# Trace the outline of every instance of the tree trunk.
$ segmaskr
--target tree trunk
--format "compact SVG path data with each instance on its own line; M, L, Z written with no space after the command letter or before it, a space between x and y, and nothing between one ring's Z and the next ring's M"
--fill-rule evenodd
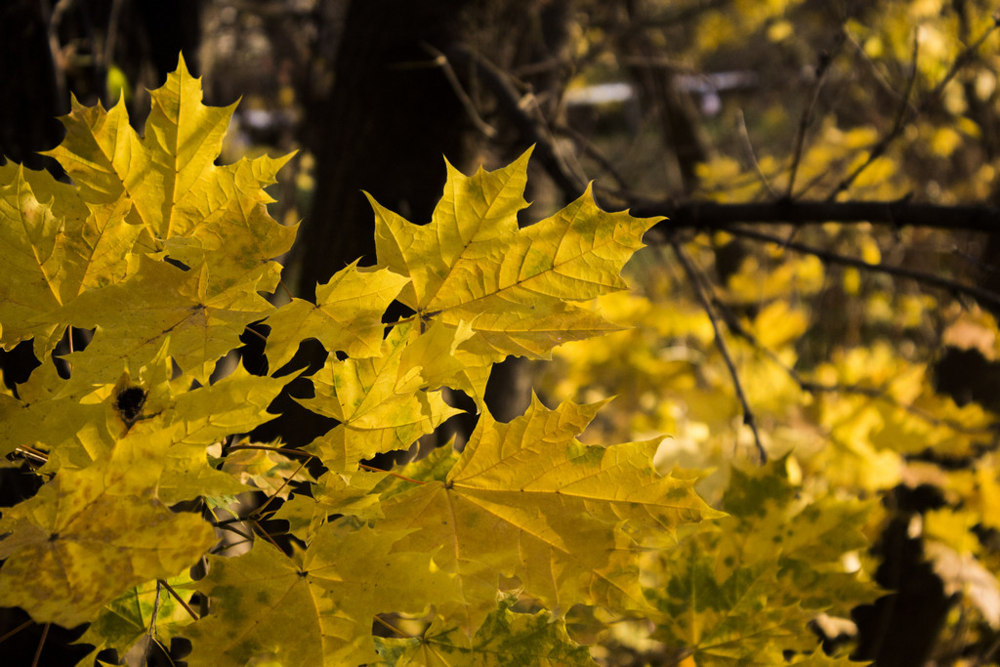
M463 10L470 0L441 0L401 3L388 0L368 0L350 3L334 69L334 83L329 97L311 109L309 121L320 143L315 150L317 162L315 204L298 242L302 258L299 292L306 298L312 298L316 282L325 282L333 273L362 256L365 264L375 262L373 213L361 190L368 191L383 205L419 223L429 221L434 205L441 195L445 176L442 155L461 163L464 113L440 66L435 65L426 45L444 52L461 33Z

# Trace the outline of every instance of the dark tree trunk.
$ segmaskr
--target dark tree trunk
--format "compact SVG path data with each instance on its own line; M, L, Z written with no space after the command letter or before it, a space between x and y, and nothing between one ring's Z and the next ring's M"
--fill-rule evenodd
M318 139L315 205L299 239L299 253L303 253L299 286L302 296L312 297L316 282L325 282L333 273L362 256L366 263L375 263L373 213L361 190L368 191L383 205L418 223L427 222L442 192L445 175L442 154L460 165L462 158L464 113L441 67L434 65L429 46L444 52L461 35L463 11L470 0L439 0L401 3L390 0L367 0L350 4L334 69L334 83L329 98L310 110L311 135Z

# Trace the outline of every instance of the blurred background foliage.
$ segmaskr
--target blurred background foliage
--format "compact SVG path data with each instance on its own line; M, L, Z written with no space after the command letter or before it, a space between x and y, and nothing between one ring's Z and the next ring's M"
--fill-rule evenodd
M736 570L774 578L770 593L749 589L797 641L786 649L806 653L801 633L823 639L826 650L885 665L995 665L1000 652L1000 468L998 452L1000 231L971 221L967 209L995 222L1000 144L1000 0L429 0L179 0L173 4L127 0L6 0L0 10L5 85L0 88L0 153L33 167L57 168L36 152L57 145L62 130L50 117L69 111L69 96L109 106L122 96L139 128L149 107L147 89L159 86L182 50L192 71L204 77L207 103L225 105L242 96L223 159L298 151L275 187L275 218L287 224L305 220L284 281L301 296L358 256L374 263L370 210L360 189L417 222L428 221L444 181L442 154L462 170L499 166L536 144L529 186L535 220L576 197L590 180L603 207L669 215L628 269L633 291L602 299L592 306L629 329L601 339L562 346L551 363L530 366L510 360L490 382L490 409L502 419L521 413L533 389L548 403L615 398L586 435L596 443L663 437L657 464L700 471L700 491L734 516L731 527L692 534L651 568L650 583L668 620L651 627L574 615L576 636L601 642L594 655L606 664L768 664L775 644L755 644L746 625L734 639L719 629L737 611L723 589ZM872 589L796 575L797 549L753 543L753 534L790 524L815 543L840 540L828 555L809 554L814 572L860 574L895 594L873 603ZM685 626L683 581L718 580L719 635L743 648L718 648L701 629ZM751 221L683 217L693 203L761 204ZM321 427L294 413L267 435L302 445ZM734 499L758 483L771 489L766 511L743 518ZM869 221L841 215L848 202L883 202L890 215ZM891 217L896 204L937 207L919 222ZM801 202L823 203L827 214L799 220L788 213ZM18 357L3 355L5 381L18 381ZM816 506L840 522L826 530L807 510ZM838 603L818 599L825 589Z

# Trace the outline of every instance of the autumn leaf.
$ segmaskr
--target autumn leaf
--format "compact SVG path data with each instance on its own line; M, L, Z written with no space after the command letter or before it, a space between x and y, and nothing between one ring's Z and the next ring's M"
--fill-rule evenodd
M137 642L149 641L150 628L155 627L157 640L169 647L169 642L164 639L174 635L180 627L190 624L194 620L187 609L156 581L150 581L126 591L105 606L76 643L94 645L94 650L77 664L81 666L92 665L97 654L108 648L117 650L122 656ZM193 591L194 583L186 574L166 580L170 587L187 601Z
M658 475L649 465L656 443L628 443L609 447L583 446L575 438L595 415L601 404L580 406L568 402L550 411L535 398L526 413L507 424L497 423L484 411L468 444L444 482L430 482L385 500L383 530L420 530L403 539L398 547L429 550L445 544L434 560L438 567L458 577L462 599L463 628L470 633L485 617L501 576L517 576L530 594L539 598L547 607L561 614L576 603L644 610L646 604L638 584L638 547L648 539L681 524L719 516L694 493L691 482Z
M626 213L606 213L597 208L590 191L557 214L519 231L516 214L527 206L523 198L529 152L512 164L495 172L480 171L468 178L449 165L445 192L428 225L416 225L379 205L369 196L376 214L376 246L380 265L412 279L399 298L423 321L438 318L452 326L468 321L478 338L468 349L493 362L510 355L543 358L559 344L617 330L616 326L573 303L627 287L619 272L634 252L642 247L641 236L657 219L634 219Z
M19 341L34 338L36 355L42 359L53 349L64 328L47 317L48 313L71 301L81 290L120 282L126 275L126 258L141 229L118 222L129 212L130 203L123 198L99 205L83 203L73 188L57 182L46 172L34 172L7 164L0 173L0 242L0 324L4 349L9 349Z
M449 417L461 411L446 405L440 392L422 392L420 377L410 374L400 377L400 364L407 340L417 336L413 322L395 326L382 344L380 356L369 359L348 359L341 361L331 355L322 369L313 376L316 398L298 400L305 408L343 422L328 433L316 439L306 449L318 455L329 468L339 471L380 453L407 448L421 436L430 433Z
M786 651L804 652L816 649L817 639L807 625L821 612L845 616L859 600L874 601L881 593L879 588L845 569L844 556L869 545L862 532L870 507L867 503L823 497L810 503L795 504L796 487L788 480L785 457L759 470L743 471L735 468L722 506L731 514L692 536L677 548L660 553L660 566L647 581L662 577L665 582L647 589L647 595L660 611L655 636L672 648L691 650L698 665L784 665Z
M422 636L404 639L377 639L379 653L385 663L394 667L407 667L417 665L448 667L467 667L514 665L521 667L587 666L596 665L587 649L575 643L569 636L562 621L552 618L550 614L544 611L533 614L511 612L505 603L500 608L490 613L471 641L459 627L449 624L438 617Z
M354 358L379 356L384 328L381 318L389 304L396 298L408 279L386 270L359 269L355 263L339 271L325 284L316 287L316 305L300 299L294 299L271 315L266 322L271 329L267 342L266 352L272 369L277 370L291 359L301 341L311 338L319 340L329 352L342 351Z
M204 264L199 270L184 271L172 265L142 256L137 273L121 284L84 293L64 308L49 316L82 328L97 328L94 339L86 350L66 356L77 369L70 382L74 386L114 381L120 371L123 358L136 367L149 362L159 350L162 340L169 340L167 352L182 370L205 385L217 360L240 344L239 339L247 324L262 318L275 309L259 296L254 285L239 285L211 298L206 292L209 271Z
M95 618L103 606L128 589L148 580L169 577L194 564L216 541L213 529L198 515L172 512L155 497L157 466L146 466L152 444L144 438L132 438L120 441L109 456L80 471L63 471L41 488L36 496L4 511L0 532L10 534L0 542L0 558L7 559L0 571L0 606L21 606L39 623L53 622L70 628Z
M197 217L183 210L181 204L214 196L214 160L220 153L223 139L235 106L216 108L203 106L200 80L190 76L182 56L176 72L169 75L164 87L152 92L152 108L142 138L130 127L123 98L109 113L99 106L86 108L73 99L71 114L62 119L68 133L60 146L46 153L58 160L77 184L85 200L98 203L116 200L125 192L134 203L136 213L153 236L159 238L183 235L199 222Z
M195 640L196 649L188 659L190 666L241 667L254 658L271 657L286 665L351 665L377 661L371 634L374 614L395 611L421 612L430 599L445 594L450 585L445 574L431 570L429 553L388 553L400 534L376 533L366 528L356 531L342 524L325 526L306 551L289 558L265 542L259 540L250 553L236 558L209 557L209 575L199 583L199 589L211 597L212 614L184 630L184 635Z

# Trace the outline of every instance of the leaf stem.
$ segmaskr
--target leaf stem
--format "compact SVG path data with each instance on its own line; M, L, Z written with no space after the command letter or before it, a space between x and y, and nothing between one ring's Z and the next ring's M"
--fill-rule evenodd
M17 627L0 637L0 644L4 641L31 625L34 621L29 619Z
M383 619L379 615L375 615L373 618L376 622L380 624L392 632L402 637L412 639L416 637L394 626Z
M228 448L229 451L242 450L258 450L271 451L288 455L305 456L309 458L306 460L317 457L313 454L295 449L257 445L233 445Z
M184 599L163 579L158 579L157 584L163 587L185 610L195 621L199 620L199 617Z
M270 495L260 506L250 513L249 518L259 517L270 503L271 503L299 473L305 466L308 463L309 459L305 459L299 466L293 473L293 474L285 478L279 488Z
M31 667L38 667L40 658L47 636L51 623L46 623L43 627L42 633L31 665Z

